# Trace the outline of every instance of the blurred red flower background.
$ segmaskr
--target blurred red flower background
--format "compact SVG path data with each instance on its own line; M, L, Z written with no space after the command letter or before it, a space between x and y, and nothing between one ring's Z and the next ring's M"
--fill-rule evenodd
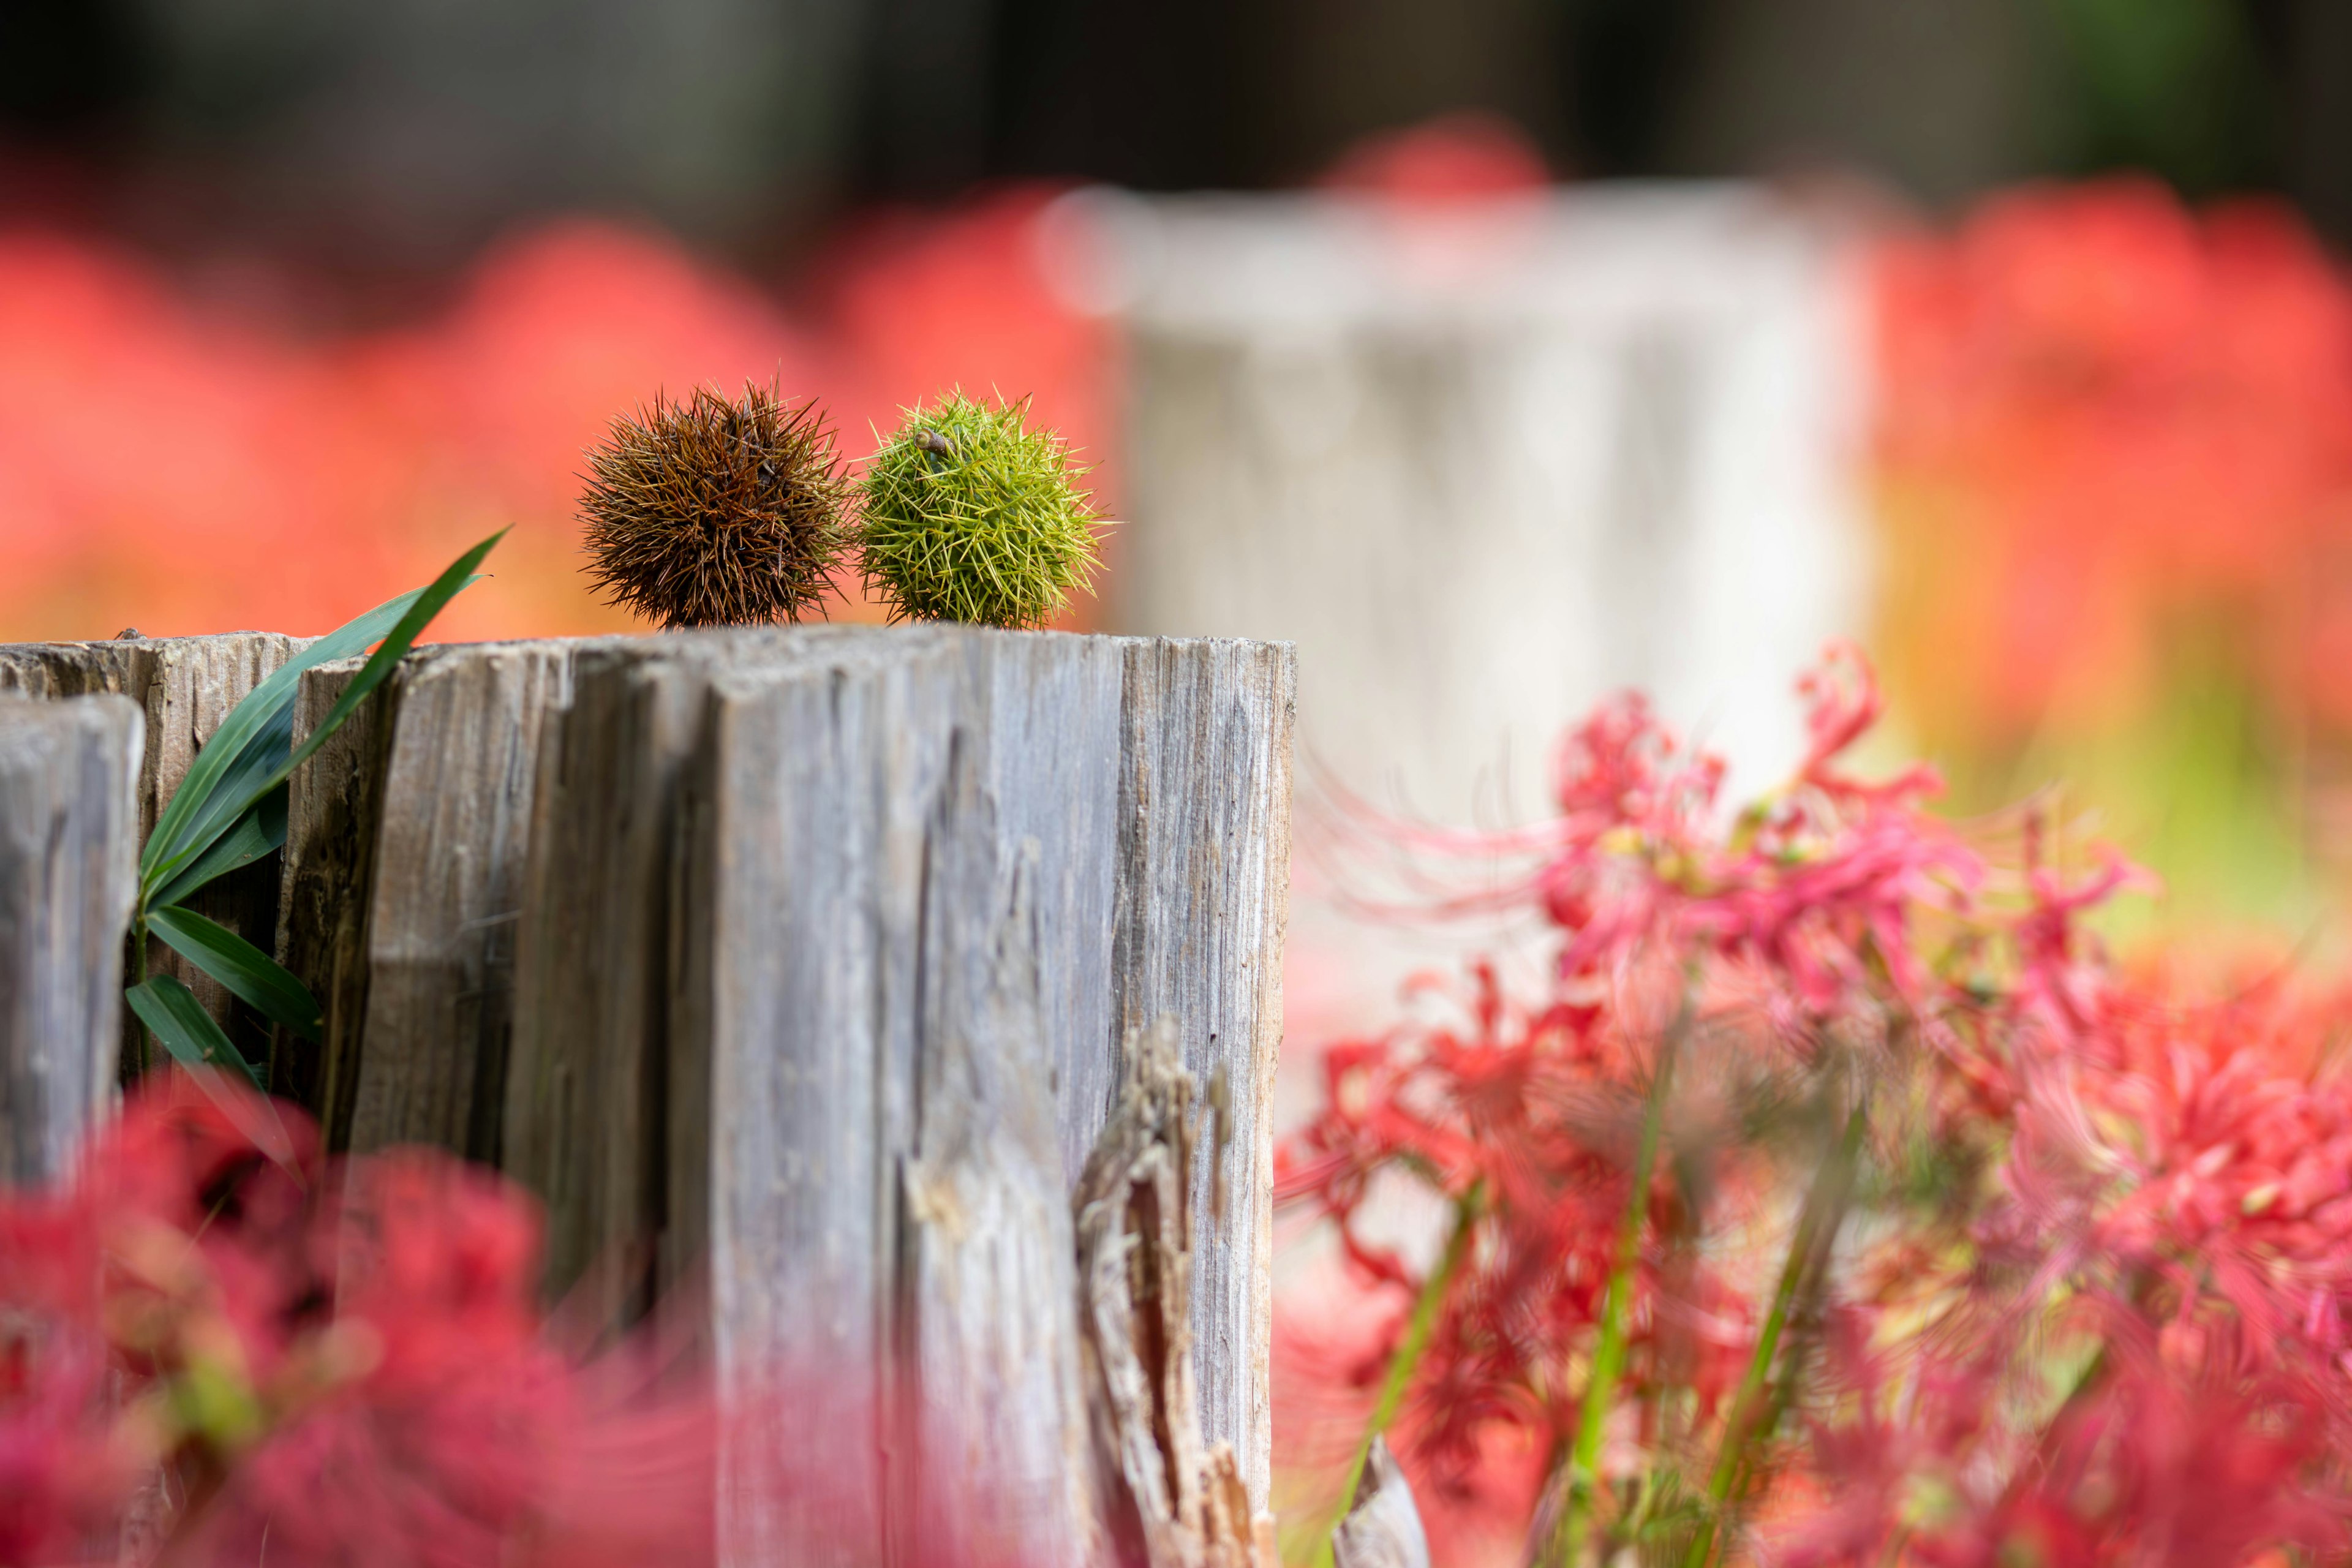
M2193 215L2152 182L2024 191L1987 204L1954 235L1891 240L1878 264L1881 463L1907 502L1930 514L1909 531L1934 565L1898 584L1904 641L1924 655L1906 674L1914 707L1937 721L2006 741L2051 718L2094 726L2151 695L2168 616L2204 609L2239 617L2267 696L2337 725L2351 722L2352 556L2352 289L2300 219L2285 207L2247 202Z
M1905 724L1953 778L1956 805L1982 810L2064 776L2077 803L2098 802L2111 832L2167 875L2184 906L2218 917L2305 929L2334 924L2352 850L2352 321L2347 276L2296 215L2284 205L2246 200L2193 213L2153 182L2029 188L1989 201L1954 232L1891 237L1876 257L1876 473L1883 543L1876 647Z
M784 300L647 231L589 219L557 219L515 234L477 259L440 313L396 330L331 339L296 338L236 311L194 303L160 268L100 237L50 229L0 230L0 638L104 638L134 623L149 636L253 627L313 634L340 623L399 584L427 579L449 555L489 529L512 524L500 571L451 610L438 630L453 639L621 630L627 619L593 601L577 573L575 501L582 452L614 416L663 390L775 379L787 395L823 397L852 457L862 458L903 406L952 386L1034 395L1037 416L1098 458L1109 437L1109 354L1102 329L1055 299L1038 247L1039 217L1056 192L1028 187L982 195L943 214L877 213L845 229Z

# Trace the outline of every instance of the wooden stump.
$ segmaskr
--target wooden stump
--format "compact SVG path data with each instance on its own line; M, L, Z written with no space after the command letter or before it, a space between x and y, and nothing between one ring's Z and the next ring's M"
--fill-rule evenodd
M137 792L144 731L138 708L118 697L97 697L52 703L0 698L0 1180L18 1184L51 1183L64 1176L79 1139L110 1098L118 1063L123 939L136 890Z
M289 1066L282 1090L313 1109L330 1151L348 1148L365 1016L367 969L365 924L381 817L388 691L381 687L290 777L276 957L310 986L322 1011L322 1029L315 1052L297 1049L290 1036L280 1034L281 1061ZM293 707L293 734L298 744L307 741L363 665L356 658L316 666L299 678Z
M572 643L542 642L438 646L415 652L291 781L286 893L278 934L281 962L311 978L328 1017L314 1081L301 1094L320 1108L331 1147L360 1153L396 1142L429 1142L485 1162L498 1162L508 1044L512 1028L513 959L541 731L547 714L568 700ZM306 672L297 698L295 734L306 737L360 668L355 659Z
M679 1009L671 1020L667 1218L682 1257L709 1256L715 1348L729 1376L809 1367L848 1369L854 1392L898 1383L911 1401L846 1399L835 1419L875 1468L847 1489L872 1510L847 1536L879 1545L918 1500L1020 1561L1074 1565L1091 1560L1096 1531L1075 1329L1074 1247L1055 1092L1061 1064L1087 1061L1108 1044L1120 677L1118 648L1100 641L923 631L833 641L814 658L718 672L706 688L684 791ZM808 1528L755 1513L726 1521L736 1561L797 1555ZM768 1475L804 1439L787 1409L748 1464Z
M137 784L136 853L200 750L239 700L306 646L308 639L267 633L244 632L210 637L81 643L0 645L0 692L47 700L105 693L128 697L144 714L144 742ZM280 861L272 855L220 879L194 896L191 907L268 951L277 934ZM267 1054L269 1027L260 1016L160 941L152 941L147 957L149 972L173 974L184 982L252 1060ZM135 1060L135 1022L125 1014L122 1023L125 1062Z
M918 1516L951 1521L967 1545L1049 1565L1097 1561L1127 1472L1100 1466L1086 1379L1073 1195L1100 1143L1131 1150L1112 1112L1136 1103L1121 1042L1152 1032L1158 1104L1207 1103L1197 1138L1156 1111L1151 1183L1184 1197L1150 1227L1152 1246L1183 1254L1149 1310L1179 1331L1140 1352L1166 1379L1122 1453L1156 1443L1199 1475L1166 1500L1154 1568L1233 1568L1265 1556L1271 1166L1266 1104L1280 1034L1293 667L1286 647L914 628L844 627L431 648L416 653L290 781L284 908L271 912L278 950L325 1005L325 1042L290 1085L320 1110L334 1148L420 1140L501 1163L545 1199L551 1283L626 1323L660 1287L683 1288L727 1390L797 1389L730 1427L722 1531L730 1560L870 1560ZM19 661L152 692L160 679L136 649ZM307 736L356 673L349 663L307 671L295 697L295 733ZM774 1478L809 1459L813 1425L842 1464L818 1497L780 1491ZM1103 1208L1089 1257L1099 1273L1144 1229ZM1097 1364L1119 1310L1092 1318Z
M1199 1216L1190 1279L1203 1437L1231 1445L1253 1497L1265 1507L1269 1473L1273 1084L1283 1029L1282 965L1288 903L1292 658L1287 646L1226 639L1121 639L1125 671L1111 1042L1097 1061L1119 1062L1114 1044L1164 1019L1172 1022L1181 1062L1208 1097L1209 1131L1192 1163L1191 1210ZM1086 1125L1084 1142L1091 1150L1102 1124L1097 1115Z
M1187 1066L1228 1108L1188 1173L1203 1221L1191 1302L1206 1437L1231 1444L1259 1507L1265 1497L1270 1148L1264 1108L1279 1037L1279 953L1286 879L1290 655L1274 645L1131 641L933 628L824 628L617 643L583 650L543 762L521 941L505 1144L507 1166L548 1198L553 1280L584 1279L618 1316L646 1300L644 1243L661 1235L666 1278L708 1258L714 1349L723 1366L787 1373L805 1363L865 1369L861 1387L910 1375L979 1417L1007 1494L1030 1499L1023 1547L1060 1560L1093 1528L1067 1493L1069 1445L1085 1435L1073 1382L1068 1195L1118 1095L1128 1019L1169 1015ZM742 1526L769 1545L809 1537L769 1518ZM878 1529L889 1486L878 1474L863 1491ZM872 1407L837 1414L851 1427L890 1418Z

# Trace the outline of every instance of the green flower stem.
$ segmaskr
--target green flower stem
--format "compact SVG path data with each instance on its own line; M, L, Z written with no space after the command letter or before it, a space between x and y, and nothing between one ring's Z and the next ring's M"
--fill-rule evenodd
M1480 1180L1455 1201L1453 1226L1438 1264L1423 1282L1399 1344L1390 1362L1372 1415L1347 1468L1331 1529L1324 1533L1313 1560L1318 1568L1329 1568L1334 1560L1334 1537L1353 1502L1374 1443L1394 1420L1432 1335L1446 1293L1465 1256L1483 1207L1484 1184Z
M1580 1407L1578 1431L1564 1477L1561 1507L1548 1558L1558 1568L1567 1568L1582 1561L1590 1510L1586 1508L1597 1476L1601 1442L1623 1365L1633 1282L1648 1214L1650 1192L1678 1047L1690 1024L1693 1006L1686 992L1682 1012L1661 1042L1647 1101L1628 1195L1592 1360Z
M1864 1107L1858 1101L1848 1118L1836 1150L1817 1174L1801 1210L1767 1316L1727 1418L1723 1445L1709 1478L1707 1494L1715 1508L1700 1526L1685 1557L1684 1568L1706 1568L1717 1544L1717 1522L1745 1482L1752 1437L1773 1426L1789 1392L1786 1378L1772 1385L1772 1368L1801 1289L1819 1279L1825 1245L1842 1222L1851 1179L1865 1124Z

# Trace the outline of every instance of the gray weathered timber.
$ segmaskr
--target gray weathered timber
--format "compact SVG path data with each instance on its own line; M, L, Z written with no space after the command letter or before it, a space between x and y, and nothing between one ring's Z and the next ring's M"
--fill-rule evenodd
M47 699L109 693L125 696L143 710L145 735L137 800L141 845L198 752L237 702L310 640L270 633L241 632L218 636L80 643L0 645L0 692ZM268 951L278 928L279 860L271 856L223 878L193 896L190 906ZM160 942L149 943L149 972L173 974L188 984L211 1015L228 1027L240 1047L257 1057L268 1042L265 1025L211 979ZM132 1043L137 1025L126 1013L123 1024L126 1050Z
M331 1147L361 1152L397 1142L427 1142L488 1162L498 1158L512 1006L512 968L540 748L550 713L568 700L571 641L433 646L412 654L291 781L280 959L311 980L328 1018L317 1068L293 1088L320 1109ZM349 661L306 673L297 701L296 734L306 737L360 667Z
M574 661L571 704L551 713L540 760L516 951L514 1033L508 1065L501 1163L545 1201L549 1282L571 1291L595 1265L598 1273L581 1299L583 1308L612 1318L642 1303L665 1192L659 1155L669 1018L670 925L680 774L694 749L709 669L730 658L780 657L786 649L777 633L704 636L583 647Z
M52 1183L65 1173L79 1139L110 1098L119 1057L122 941L135 892L137 846L136 795L145 731L138 708L120 697L103 696L53 702L0 698L0 1181L26 1184Z
M848 1432L842 1452L869 1456L907 1373L986 1416L978 1436L924 1427L908 1448L950 1475L940 1444L991 1442L997 1483L1034 1500L1024 1549L1060 1556L1089 1529L1083 1509L1045 1507L1071 1475L1069 1396L1067 1194L1119 1091L1120 1009L1172 1014L1188 1067L1225 1101L1193 1164L1204 1267L1192 1298L1210 1438L1233 1444L1258 1508L1265 1505L1268 1089L1278 1034L1278 973L1286 857L1290 661L1287 648L910 627L697 634L583 648L542 752L519 946L503 1163L548 1201L551 1284L619 1317L645 1301L655 1238L667 1279L708 1263L714 1348L731 1383L825 1367L852 1394L795 1394L793 1422ZM916 1481L905 1464L814 1505L736 1487L731 1539L816 1552L825 1540L854 1555ZM763 1445L746 1432L736 1458L754 1474Z
M276 957L310 986L323 1013L321 1037L315 1049L280 1032L278 1089L313 1109L331 1151L347 1147L366 1003L365 923L387 735L385 692L380 687L290 776ZM293 709L293 737L298 745L309 739L364 664L354 658L316 666L300 676Z
M1375 1437L1353 1502L1335 1531L1332 1542L1335 1568L1432 1568L1428 1542L1412 1492L1383 1436Z
M431 1142L486 1162L498 1158L512 1014L514 941L519 924L539 747L546 714L569 700L571 644L540 642L438 647L404 659L397 674L366 927L367 991L349 1147L356 1153L395 1142Z
M1202 1216L1192 1267L1198 1394L1205 1438L1230 1445L1254 1498L1265 1506L1270 1474L1272 1092L1282 1033L1281 963L1287 904L1295 661L1288 645L1219 639L1124 639L1125 681L1111 1039L1172 1017L1185 1066L1211 1100L1211 1128L1194 1156L1192 1210ZM1065 1124L1089 1148L1108 1105L1088 1084L1083 1104L1065 1109L1092 1120Z
M1272 1515L1254 1507L1230 1444L1204 1441L1198 1418L1189 1274L1198 1236L1191 1178L1198 1133L1192 1078L1181 1065L1174 1019L1166 1016L1127 1038L1120 1100L1087 1162L1073 1198L1080 1298L1080 1347L1110 1561L1164 1568L1277 1568Z
M1055 1061L1101 1048L1110 992L1107 963L1119 698L1118 650L1101 640L930 630L838 639L801 661L721 671L711 679L700 745L683 795L688 837L669 1125L670 1227L685 1256L708 1247L715 1346L728 1381L803 1363L845 1371L858 1391L904 1383L908 1404L885 1396L838 1413L869 1476L852 1490L870 1512L818 1533L807 1520L740 1508L724 1524L736 1560L881 1546L897 1519L950 1518L992 1552L1051 1564L1094 1561L1097 1533L1077 1364L1071 1220L1055 1113Z
M0 692L47 699L109 693L126 696L142 708L145 721L145 747L138 787L139 833L142 841L204 743L241 699L311 640L273 633L240 632L215 636L78 643L0 645Z

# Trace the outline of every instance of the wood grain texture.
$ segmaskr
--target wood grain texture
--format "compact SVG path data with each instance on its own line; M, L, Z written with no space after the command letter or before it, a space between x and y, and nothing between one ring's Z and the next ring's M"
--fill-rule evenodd
M288 826L276 957L310 988L324 1013L321 1038L314 1049L281 1030L278 1039L276 1087L316 1113L330 1151L348 1148L366 1001L365 926L388 731L385 692L380 688L289 778ZM354 658L322 664L302 673L292 713L296 744L308 740L365 662Z
M1182 1068L1174 1019L1165 1016L1127 1038L1120 1099L1081 1175L1074 1201L1080 1292L1079 1338L1110 1561L1164 1568L1277 1568L1273 1516L1253 1505L1230 1445L1203 1440L1195 1384L1189 1270L1198 1238L1189 1178L1198 1131L1193 1079Z
M361 1152L397 1142L426 1142L493 1163L499 1155L513 1004L513 961L541 743L551 713L568 700L572 641L436 646L415 652L294 776L289 795L287 889L278 937L280 959L314 986L328 1019L315 1064L288 1085L320 1112L331 1148ZM307 737L361 667L355 659L307 672L297 700L296 734ZM307 1050L281 1037L280 1047L298 1058Z
M142 842L201 748L238 701L311 640L271 633L240 632L215 636L100 642L0 645L0 692L46 699L107 693L127 696L144 714L145 746L138 788L139 832Z
M571 644L551 641L435 647L404 658L391 686L390 728L365 923L366 995L349 1146L355 1153L398 1142L431 1143L492 1163L499 1154L513 1007L513 970L540 744L547 713L569 700Z
M118 696L99 696L55 702L0 698L0 1181L22 1184L54 1183L66 1173L81 1135L109 1103L118 1062L123 941L136 889L136 795L145 730L138 707Z
M1123 639L1125 679L1111 1039L1171 1018L1186 1069L1224 1109L1193 1156L1192 1205L1203 1217L1192 1270L1198 1395L1206 1440L1230 1444L1253 1498L1265 1507L1270 1479L1272 1089L1282 1035L1281 961L1287 908L1295 658L1289 645L1217 639ZM1095 1131L1081 1119L1065 1127L1091 1142Z
M1100 641L930 629L837 640L798 661L718 676L690 786L680 1015L673 1033L670 1220L682 1244L707 1238L716 1346L727 1376L810 1364L848 1369L858 1388L905 1389L839 1414L875 1440L847 1450L879 1458L855 1492L871 1511L850 1532L877 1549L896 1521L942 1513L991 1549L1045 1563L1092 1562L1097 1535L1076 1355L1072 1231L1055 1101L1055 1062L1100 1047L1108 998L1107 959L1119 685L1116 649ZM730 1545L740 1559L810 1549L807 1521L732 1519Z
M202 747L238 702L310 640L270 633L240 632L217 636L83 643L0 645L0 692L47 699L108 693L127 697L142 710L146 732L137 797L141 845ZM268 951L278 930L281 860L273 855L223 878L194 895L189 906ZM260 1016L158 940L147 952L149 973L171 973L184 982L252 1061L267 1057L269 1027ZM134 1060L136 1024L124 1015L125 1061Z
M709 669L731 657L756 658L780 650L775 634L672 637L582 647L573 663L572 701L550 717L535 788L515 979L515 1024L507 1074L501 1163L545 1201L548 1283L554 1291L573 1291L593 1264L600 1270L580 1304L607 1318L624 1318L646 1300L665 1186L660 1154L669 1012L670 919L679 778L694 746Z
M795 1384L791 1431L740 1433L729 1539L820 1560L873 1551L886 1520L919 1517L950 1479L988 1473L1003 1510L964 1493L958 1516L1055 1563L1089 1552L1097 1531L1077 1389L1069 1193L1119 1090L1120 1009L1172 1014L1187 1063L1227 1097L1222 1138L1205 1138L1192 1177L1201 1212L1242 1231L1203 1239L1206 1284L1190 1294L1213 1439L1233 1443L1254 1507L1264 1507L1269 1146L1265 1106L1278 1035L1278 967L1287 847L1289 661L1286 649L932 628L840 628L659 637L583 649L541 755L520 938L503 1163L549 1204L550 1280L619 1320L646 1303L653 1280L703 1278L725 1387L777 1378ZM818 1502L776 1497L754 1484L815 1423L865 1471ZM800 1388L814 1366L852 1391Z

